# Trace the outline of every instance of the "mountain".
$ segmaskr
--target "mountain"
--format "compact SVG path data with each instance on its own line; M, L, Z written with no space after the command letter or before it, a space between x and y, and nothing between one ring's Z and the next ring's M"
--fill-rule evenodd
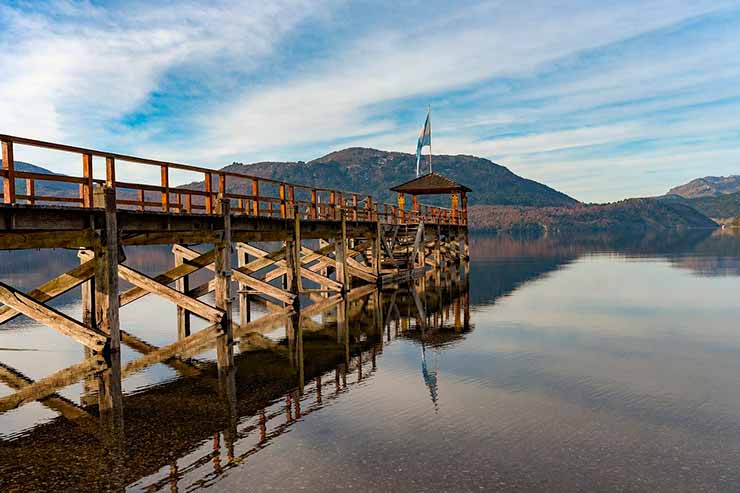
M733 193L729 193L717 196L707 196L692 198L685 198L679 195L668 195L660 198L661 201L668 202L681 203L690 206L709 217L720 220L731 218L740 218L740 191Z
M708 228L718 226L702 213L692 200L675 195L652 199L631 199L610 204L583 204L572 198L543 184L520 177L504 167L482 158L464 155L450 156L433 156L434 170L474 189L469 196L471 230L506 231L591 231L614 230L640 231L679 228ZM234 163L222 169L229 171L316 187L352 191L365 195L371 195L382 202L394 203L396 198L389 188L414 178L415 155L364 148L347 148L308 162L263 162L251 164ZM232 180L227 183L227 192L251 194L251 180ZM77 185L49 184L60 189L48 195L78 194ZM435 199L431 196L423 198L422 202L449 206L449 196ZM43 173L50 171L25 163L15 163L18 168ZM205 186L203 182L194 182L181 187L203 190ZM264 185L264 192L271 187Z
M716 197L725 194L740 192L740 175L733 175L725 177L719 177L709 176L695 179L686 184L675 187L669 190L667 195L678 195L685 198Z
M470 208L469 221L472 230L503 232L536 232L549 231L572 232L611 231L640 232L652 230L664 230L698 228L715 228L717 224L695 209L677 201L661 201L650 199L629 199L607 204L582 204L575 207L563 208L544 207L546 208L478 205Z
M79 185L71 183L53 182L36 180L35 187L35 193L39 195L60 196L77 196L79 193ZM52 175L56 174L45 168L25 162L19 161L14 161L14 166L16 171L29 172ZM26 184L24 179L16 179L16 186L17 193L22 194L26 194ZM2 161L0 158L0 168L2 165Z
M308 162L263 162L252 164L234 163L223 170L271 178L299 184L357 192L366 195L372 195L382 202L395 203L395 194L389 188L415 178L415 155L410 154L355 147L334 152ZM520 177L504 167L482 158L465 155L433 155L433 170L475 190L469 196L469 204L500 204L505 205L569 207L578 205L578 201L560 192L540 183ZM449 197L437 199L436 204L449 206ZM434 203L434 198L424 198L424 203Z

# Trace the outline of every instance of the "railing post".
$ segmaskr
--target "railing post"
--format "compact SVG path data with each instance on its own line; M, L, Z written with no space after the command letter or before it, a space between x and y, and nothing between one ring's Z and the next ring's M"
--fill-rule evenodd
M35 201L34 199L35 191L35 180L31 178L26 178L26 187L27 203L30 205L34 205Z
M4 203L9 204L15 203L15 197L16 193L15 188L15 173L14 160L13 143L10 141L2 141L2 149L3 169L6 173L3 183L3 195Z
M252 211L254 216L259 216L260 212L259 189L259 180L255 178L252 182L252 194L254 198L252 202Z
M139 209L141 212L145 211L146 207L145 200L145 194L144 190L140 189L139 191L138 189L138 195Z
M83 162L83 175L85 182L82 186L82 193L83 207L93 207L93 158L91 154L82 154Z
M353 194L352 202L353 206L353 220L357 221L358 219L358 196L357 194Z
M295 203L295 189L293 185L289 185L288 188L288 198L290 210L294 211L294 216L300 216L300 211L296 204Z
M366 220L371 221L372 219L372 214L373 200L372 196L368 195L367 199L366 206L367 215Z
M205 211L208 215L213 213L213 207L212 184L212 172L205 172L205 189L206 193L205 202Z
M286 190L285 184L281 183L279 187L279 193L281 213L281 218L286 218L287 216Z
M312 188L311 193L311 218L313 219L317 219L317 190Z
M112 157L106 157L106 186L115 189L116 174L115 171L115 159Z
M170 207L169 202L169 179L168 166L163 165L160 166L161 176L161 185L162 189L161 196L161 200L162 208L163 212L169 212Z
M334 190L330 191L330 199L329 197L331 210L332 219L336 220L336 194Z

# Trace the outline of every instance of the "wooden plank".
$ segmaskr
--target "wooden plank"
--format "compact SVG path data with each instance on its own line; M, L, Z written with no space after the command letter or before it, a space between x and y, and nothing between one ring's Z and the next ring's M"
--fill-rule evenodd
M0 282L0 302L29 317L65 335L98 352L102 350L108 340L106 335L86 326L57 310L36 301L25 294L6 284Z
M88 280L93 276L94 270L94 263L91 261L87 261L77 267L43 284L37 288L27 293L27 296L40 303L45 303L58 296L70 290ZM19 315L19 312L6 305L0 308L0 324L4 323Z
M318 284L326 288L336 290L341 290L341 284L338 282L323 276L302 266L300 269L301 276ZM285 274L287 269L287 262L283 259L272 262L279 267L267 273L263 279L265 282L269 282ZM240 248L253 255L265 258L269 253L252 245L240 244ZM311 252L307 256L301 259L301 263L304 264L316 260L322 256L307 248L301 246L301 251L306 252ZM326 247L321 250L331 251L333 248L333 243L331 247Z
M255 260L246 266L232 270L232 276L238 282L244 284L253 289L261 294L288 304L293 304L294 295L261 280L254 278L249 274L253 272L248 266L254 264ZM177 245L177 251L182 254L185 258L194 258L198 253L181 245ZM213 265L206 267L210 270L214 270Z
M59 390L72 384L92 374L100 371L106 368L105 360L100 357L91 357L80 363L76 364L47 376L34 382L23 385L18 391L11 395L0 398L0 413L14 409L28 403L46 398L55 393Z
M183 259L181 264L153 278L153 280L160 284L169 284L210 265L214 262L215 256L215 250L211 250L193 258L187 259ZM120 299L121 306L124 306L150 293L148 291L138 287L134 287L121 294Z
M128 346L141 354L146 355L159 350L159 347L152 345L128 332L121 330L121 341ZM186 376L195 376L201 374L200 370L197 366L190 362L182 360L176 356L162 362L171 367L181 375Z
M52 394L41 399L41 403L50 409L59 413L71 421L75 421L81 418L91 418L92 416L83 409L71 401L56 394ZM0 363L0 380L6 385L16 390L20 390L34 383L34 381L16 370L4 364Z
M198 316L214 323L220 323L223 317L223 311L213 307L199 300L188 297L167 285L161 283L152 278L125 265L118 265L118 275L125 280L138 287L169 300Z

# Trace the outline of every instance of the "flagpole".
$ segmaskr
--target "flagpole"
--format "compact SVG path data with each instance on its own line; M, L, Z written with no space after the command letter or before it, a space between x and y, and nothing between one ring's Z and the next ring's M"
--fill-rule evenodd
M429 171L431 174L432 170L432 146L431 125L431 107L430 104L428 108L429 120Z

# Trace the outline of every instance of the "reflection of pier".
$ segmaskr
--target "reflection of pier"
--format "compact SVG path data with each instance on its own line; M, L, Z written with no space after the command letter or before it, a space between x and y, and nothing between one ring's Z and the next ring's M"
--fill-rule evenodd
M148 491L208 486L230 469L240 466L307 416L329 405L362 381L373 377L385 346L400 337L434 341L439 344L458 339L468 330L468 296L466 284L456 279L438 280L431 274L400 291L382 292L370 287L359 287L336 299L324 298L323 305L306 315L282 308L252 324L254 330L242 334L232 370L219 372L216 364L191 358L194 354L221 343L218 337L204 337L199 346L156 348L137 338L127 341L145 355L119 369L107 368L102 375L94 369L70 367L67 380L55 379L58 389L83 377L108 378L115 370L124 373L155 363L165 363L177 370L181 377L128 396L110 395L111 410L96 417L95 405L77 405L52 393L53 384L37 388L41 402L59 411L62 416L36 427L16 440L0 443L4 458L1 484L8 488L39 488L52 483L58 488L119 489L133 484ZM285 336L277 339L261 335L284 326ZM326 323L317 323L312 317L323 315ZM0 378L7 382L7 376L0 371Z

